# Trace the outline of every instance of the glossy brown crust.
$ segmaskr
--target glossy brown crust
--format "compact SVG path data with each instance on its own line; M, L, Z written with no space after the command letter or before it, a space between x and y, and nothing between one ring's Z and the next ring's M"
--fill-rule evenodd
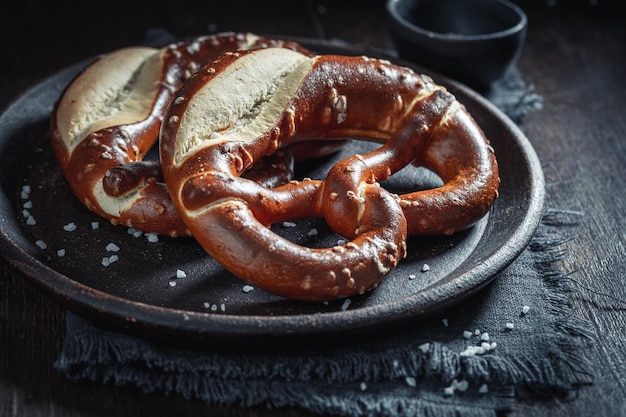
M176 91L193 73L225 52L243 49L265 48L270 46L290 48L306 53L310 53L296 43L279 40L268 39L247 33L221 33L172 44L154 52L160 55L148 64L159 66L154 71L156 78L151 82L159 84L154 95L143 102L145 117L120 125L102 120L105 126L89 134L71 151L65 143L70 133L61 127L71 125L84 117L91 117L97 110L78 106L71 108L72 102L81 89L101 88L92 81L106 74L94 74L97 61L111 59L111 53L100 57L73 80L56 103L51 115L50 135L53 149L67 180L76 196L91 210L110 220L114 224L123 224L143 231L174 236L191 234L174 206L162 177L159 160L143 161L146 155L158 139L162 118ZM274 155L260 166L245 175L275 185L290 179L293 167L293 155L288 151ZM110 200L122 205L125 197L137 194L132 204L124 206L119 210L106 209L99 201L94 190L100 185ZM61 106L72 109L62 113L58 111ZM113 93L121 95L129 93L121 90ZM136 88L130 83L123 88ZM127 74L128 78L133 81L132 74ZM73 94L66 93L73 87Z
M407 233L435 234L451 233L470 226L487 213L497 195L499 180L495 156L480 128L451 94L428 78L386 62L365 57L313 56L310 68L287 105L268 130L259 132L253 141L228 141L202 146L177 161L176 148L186 138L178 132L190 99L205 89L226 87L218 76L245 55L258 53L253 51L226 55L192 78L179 93L181 100L176 100L166 114L161 133L161 157L165 177L179 211L201 245L226 268L243 279L268 291L290 298L313 301L342 298L374 289L405 255ZM256 160L282 147L313 140L333 140L347 137L358 137L383 143L376 151L339 161L324 180L305 180L270 189L242 178L240 173ZM266 226L272 223L312 216L324 217L335 231L352 241L342 246L322 249L305 248L274 235ZM409 164L425 166L440 175L445 184L439 188L394 196L378 184ZM217 234L223 238L218 241L211 238Z

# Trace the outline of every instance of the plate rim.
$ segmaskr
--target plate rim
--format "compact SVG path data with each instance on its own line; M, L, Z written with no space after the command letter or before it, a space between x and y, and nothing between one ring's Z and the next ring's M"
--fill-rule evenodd
M5 225L9 220L2 216L0 221L3 226L0 231L0 250L11 266L25 274L27 278L52 295L70 310L121 329L156 331L162 335L172 334L202 338L208 336L220 339L237 339L260 336L316 336L334 334L341 332L361 332L377 328L384 324L401 322L407 319L429 316L439 310L436 305L418 309L414 307L424 295L424 290L382 304L320 314L307 314L271 316L255 315L214 314L156 306L112 295L84 284L64 275L32 256L7 234ZM457 279L463 279L467 289L452 302L448 301L442 308L447 308L475 293L490 283L497 275L520 255L534 235L543 215L545 200L545 182L540 161L530 141L517 125L499 109L485 98L467 86L413 63L375 51L370 51L341 42L291 37L304 45L311 44L327 48L382 57L423 72L431 76L439 83L460 93L484 108L510 131L521 150L530 175L530 194L528 198L528 209L516 230L509 235L505 245L490 254L477 266L460 274ZM50 83L68 73L75 72L90 60L84 60L54 73L34 85L5 107L0 114L0 152L4 146L6 131L12 132L12 127L5 124L6 115L13 111ZM4 211L3 205L10 205L0 184L0 210ZM454 286L456 281L449 281L439 285L439 291L448 286Z

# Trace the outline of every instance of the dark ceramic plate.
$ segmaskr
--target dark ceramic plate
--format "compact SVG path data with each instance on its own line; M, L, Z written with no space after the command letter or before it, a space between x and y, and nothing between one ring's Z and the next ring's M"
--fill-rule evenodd
M224 270L190 238L160 238L156 241L129 233L127 228L110 224L89 211L74 198L54 159L47 134L49 113L60 92L83 65L79 64L58 73L29 90L0 116L0 214L2 254L17 268L70 309L89 318L124 329L160 336L221 339L292 335L307 336L331 335L346 331L364 332L438 312L473 294L486 285L524 249L537 227L543 212L544 184L540 164L530 143L513 122L473 91L445 78L435 77L437 81L447 86L471 112L491 140L499 161L502 181L499 198L490 213L471 230L448 237L411 237L408 243L409 254L377 289L364 295L327 303L306 303L287 300L257 289L245 291L245 283ZM296 221L296 227L272 226L276 232L303 245L326 246L335 244L339 238L319 219ZM315 177L323 174L335 160L372 144L356 141L337 155L300 167L296 175ZM430 185L436 178L413 167L398 174L386 185L393 189ZM303 41L307 46L322 53L359 54L363 52L343 45ZM105 267L102 260L116 254L118 260ZM120 249L116 253L106 250L111 242ZM308 236L312 228L318 231L317 236ZM185 277L177 278L177 271L184 271ZM431 269L423 272L425 263ZM100 226L92 229L93 221Z

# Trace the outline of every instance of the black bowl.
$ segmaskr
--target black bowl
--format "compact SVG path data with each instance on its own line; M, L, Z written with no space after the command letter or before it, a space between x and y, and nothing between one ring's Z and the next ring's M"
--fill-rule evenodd
M435 71L458 80L476 89L482 89L502 77L508 68L515 63L522 51L527 29L527 18L524 12L516 5L506 0L387 0L387 10L390 33L399 54L402 58L409 59Z

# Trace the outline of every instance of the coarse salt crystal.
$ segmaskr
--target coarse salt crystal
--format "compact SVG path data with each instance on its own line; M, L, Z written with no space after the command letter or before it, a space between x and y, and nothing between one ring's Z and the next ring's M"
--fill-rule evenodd
M348 298L346 299L345 299L341 307L342 312L343 311L346 311L350 305L351 304L351 300Z
M428 264L424 264L422 268L422 272L426 272L430 270L430 266Z
M464 392L469 388L469 382L465 380L464 380L457 382L455 381L454 388L459 391Z
M109 266L113 263L118 261L119 259L120 258L116 255L113 255L109 257L103 257L102 260L102 265L105 266Z
M248 293L254 290L254 287L250 285L244 285L242 289L244 291L242 292Z
M30 210L24 209L22 211L22 217L27 218L31 216L30 212L28 211Z
M176 278L184 278L188 275L185 273L186 272L179 269L176 272Z
M367 389L367 384L365 382L361 382L360 385L361 392L362 391L366 391Z
M530 308L528 305L524 305L522 309L522 314L527 314L529 312Z
M479 393L484 394L488 392L488 388L487 384L483 384L483 386L482 384L478 391Z
M145 233L145 238L146 236L147 241L151 243L158 242L159 238L157 234L155 233Z
M486 332L484 332L481 336L481 340L486 341L490 340L489 339L489 334Z
M416 278L416 275L414 274L410 274L409 277L410 280L412 280Z
M94 231L95 230L99 228L99 222L95 221L91 222L91 227Z
M448 319L444 319L446 318L442 319L442 322L445 327L448 327L449 323L448 324Z
M210 303L206 302L204 302L203 305L203 307L208 309L209 307L210 309Z
M114 243L110 242L112 243L107 244L106 249L109 252L118 252L120 249L120 247Z
M406 377L405 378L405 382L411 387L415 387L417 386L417 382L415 378L413 377L408 376Z
M34 217L33 216L29 216L27 219L26 224L32 226L32 225L36 225L36 221Z
M70 231L68 232L74 231L77 229L77 225L73 222L71 222L63 226L63 229L66 231Z
M169 285L170 287L174 287L178 284L175 281L171 280L169 281Z
M318 234L318 230L314 228L310 230L307 234L309 236L317 236Z
M466 331L463 332L463 336L468 339L472 336L472 332L466 330Z
M291 228L296 227L296 224L297 223L293 222L286 221L281 224L285 227Z
M430 343L426 342L418 346L421 352L425 353L428 352L428 351L430 347Z
M42 240L38 240L34 243L41 249L45 249L47 248L47 244Z
M23 208L27 209L31 209L33 208L33 204L31 200L27 201L23 204Z
M64 257L66 253L66 250L64 249L61 249L57 250L57 256L60 257Z
M21 198L25 200L29 198L31 191L31 187L28 185L23 185L21 191Z
M514 323L512 322L508 322L505 324L505 328L508 329L513 329L514 327Z

